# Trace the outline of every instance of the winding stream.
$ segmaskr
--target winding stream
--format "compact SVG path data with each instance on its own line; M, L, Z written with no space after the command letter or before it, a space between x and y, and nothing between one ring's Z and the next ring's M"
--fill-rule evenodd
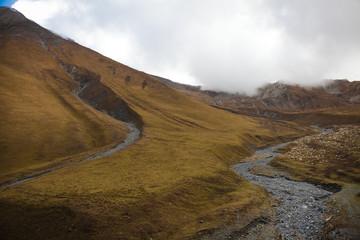
M79 164L84 162L93 160L98 158L107 156L125 148L131 145L137 141L141 136L141 131L132 123L127 122L123 122L126 126L128 129L128 135L124 142L104 152L99 153L88 157L77 162L73 162L61 165L42 171L36 173L21 177L21 178L13 182L7 183L1 185L1 189L3 189L23 183L39 177L53 172L63 168Z
M273 169L268 164L272 159L280 155L275 150L290 143L285 143L274 147L270 147L259 150L255 153L259 160L250 162L238 163L231 168L241 176L252 183L262 186L268 190L274 197L280 201L279 207L275 207L277 220L276 226L284 239L318 239L320 235L323 224L322 216L325 210L324 200L333 193L304 182L293 181L286 178L284 174ZM255 175L250 172L251 167L263 167L273 173L275 177L270 177L262 175Z
M124 122L128 130L128 135L124 142L104 152L97 154L94 155L82 160L82 162L87 161L93 160L98 158L107 156L125 148L131 145L137 141L139 138L140 140L141 133L139 129L132 123L126 122Z

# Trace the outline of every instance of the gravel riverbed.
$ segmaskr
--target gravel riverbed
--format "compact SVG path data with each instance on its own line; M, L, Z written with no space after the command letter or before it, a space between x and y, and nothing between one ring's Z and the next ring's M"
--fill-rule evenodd
M311 184L289 180L283 173L274 170L268 163L280 154L275 152L278 148L286 145L287 143L259 150L255 153L258 160L236 164L232 169L241 176L252 183L262 186L268 190L280 203L278 207L275 207L277 220L276 226L280 232L283 239L319 239L323 225L322 217L325 210L324 200L333 193ZM261 175L253 175L250 170L253 167L264 167L269 171L273 173L272 177Z
M93 160L98 158L107 156L123 149L131 145L141 138L141 131L132 123L128 122L124 122L128 130L128 135L124 142L106 151L89 157L83 160L84 161L88 161Z

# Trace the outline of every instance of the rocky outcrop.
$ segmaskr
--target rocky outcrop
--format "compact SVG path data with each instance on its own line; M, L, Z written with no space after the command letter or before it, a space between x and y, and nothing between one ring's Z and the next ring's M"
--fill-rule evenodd
M76 89L75 94L77 96L88 104L94 108L107 114L118 120L125 122L130 122L136 125L136 127L142 130L143 122L141 116L131 109L126 102L117 95L108 87L101 82L101 78L99 75L84 68L73 66L71 72L68 72L78 84L78 88Z
M341 109L341 111L351 112L355 109L360 108L360 81L349 82L348 80L328 80L324 82L322 86L307 87L298 85L292 85L279 82L268 84L258 89L257 95L251 96L247 96L242 94L212 91L208 90L204 91L197 87L192 88L186 85L175 83L165 78L164 83L198 100L213 106L233 113L270 118L280 120L295 121L302 124L314 124L323 125L356 123L360 123L360 116L356 115L343 114L339 114L336 118L331 114L331 110Z

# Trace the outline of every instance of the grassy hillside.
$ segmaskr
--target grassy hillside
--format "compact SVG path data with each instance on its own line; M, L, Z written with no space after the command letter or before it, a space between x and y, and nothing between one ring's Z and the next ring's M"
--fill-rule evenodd
M48 44L49 53L40 43L18 37L1 44L1 88L2 108L1 112L2 152L2 170L4 174L28 166L33 166L87 151L96 151L100 147L123 139L125 131L122 125L104 114L92 109L77 99L72 92L76 84L69 76L73 69L81 69L89 74L98 76L101 84L113 92L141 117L143 130L142 139L135 144L115 154L86 163L68 167L27 182L0 191L0 235L5 239L157 239L178 239L189 238L203 231L211 231L225 223L231 223L240 218L243 227L259 216L271 213L271 199L266 191L249 183L229 170L229 166L247 156L256 148L305 134L309 131L287 122L274 122L228 113L192 99L172 89L150 76L113 61L70 41L65 41L59 45ZM101 97L104 88L95 88L92 93Z
M87 151L121 142L126 137L126 129L122 124L106 115L94 110L74 96L73 91L77 85L59 66L55 59L39 45L24 39L2 39L0 49L1 54L0 61L0 130L1 134L0 143L0 182L8 180L10 176L18 176L21 171L28 172L32 169L47 167L49 163L54 163Z

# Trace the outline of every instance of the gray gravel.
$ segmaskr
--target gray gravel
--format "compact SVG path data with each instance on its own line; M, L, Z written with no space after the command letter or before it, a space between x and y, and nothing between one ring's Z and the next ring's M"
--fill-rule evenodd
M256 152L260 159L266 159L237 164L233 166L233 170L247 180L255 184L262 186L268 190L274 197L280 201L280 205L275 207L276 211L277 221L276 226L282 234L283 239L319 239L323 223L322 216L325 210L324 202L325 198L331 195L332 193L311 184L289 180L283 173L276 171L267 165L271 160L281 154L274 152L279 148L287 144L281 144L274 147L269 147ZM250 168L254 166L264 166L276 174L275 178L264 176L254 175L250 173Z
M83 160L84 161L88 161L93 160L98 158L107 156L125 148L129 146L135 142L139 139L140 139L141 131L132 123L128 122L126 123L124 122L128 129L128 135L124 142L118 145L117 146L106 151L89 157Z

